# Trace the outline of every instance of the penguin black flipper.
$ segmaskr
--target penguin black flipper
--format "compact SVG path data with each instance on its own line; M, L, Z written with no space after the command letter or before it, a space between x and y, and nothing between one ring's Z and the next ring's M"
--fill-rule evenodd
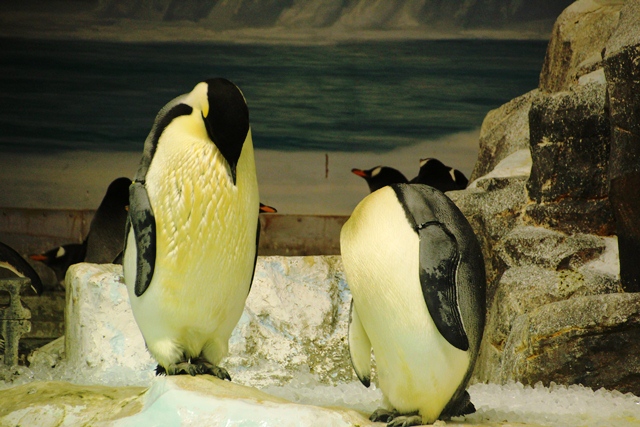
M150 202L147 191L143 183L136 181L130 186L130 198L129 219L127 223L127 236L131 227L135 235L136 249L136 271L135 292L136 296L141 296L147 289L152 279L155 267L156 257L156 222Z
M438 222L429 222L419 226L418 232L420 240L420 280L425 301L435 324L441 335L453 346L463 351L468 351L469 343L462 321L458 305L456 291L456 271L460 259L457 242L454 236L448 231L444 225Z
M423 296L429 312L440 334L453 346L466 352L469 348L469 341L463 324L458 301L456 281L456 275L460 259L459 247L456 238L436 214L438 203L448 199L438 190L419 184L391 185L405 209L405 214L419 237L419 274Z

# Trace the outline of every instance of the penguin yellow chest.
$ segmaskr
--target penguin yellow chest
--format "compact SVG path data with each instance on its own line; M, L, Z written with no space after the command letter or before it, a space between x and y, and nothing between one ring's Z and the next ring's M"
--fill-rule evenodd
M203 128L199 134L181 136L180 143L164 144L160 141L147 175L147 187L156 222L156 268L147 293L154 299L158 316L169 320L176 336L199 335L198 327L204 335L213 333L218 329L223 329L223 336L230 332L241 314L249 289L255 257L258 208L258 192L250 133L239 161L236 186L232 181L228 165L215 145L208 140ZM172 139L173 135L169 133L162 138Z

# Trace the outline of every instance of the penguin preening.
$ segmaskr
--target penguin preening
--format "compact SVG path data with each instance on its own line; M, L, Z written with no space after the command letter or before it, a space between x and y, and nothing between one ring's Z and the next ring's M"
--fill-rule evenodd
M240 89L228 80L217 78L198 83L192 91L169 102L158 114L145 144L142 159L130 191L129 216L123 260L124 279L128 288L133 313L150 352L158 363L157 374L194 374L210 373L222 379L230 379L226 369L217 366L228 350L228 339L242 313L255 268L259 228L259 197L248 109Z
M429 185L443 192L465 189L468 183L468 180L463 173L458 170L451 167L447 166L437 159L433 158L420 159L420 169L418 175L409 182L414 183Z
M127 211L129 202L129 187L132 181L128 178L120 177L111 182L91 222L89 232L85 240L86 248L85 262L94 263L112 263L121 251L124 245L125 224L128 215Z
M86 240L82 243L78 243L66 244L55 248L41 254L33 254L29 256L32 260L39 261L45 264L54 272L59 283L64 282L65 276L68 269L71 265L78 263L83 262L85 258L87 246Z
M27 261L15 250L11 247L1 242L0 243L0 267L8 270L19 277L26 277L30 279L31 283L31 288L35 294L40 295L43 291L43 285L40 277Z
M392 410L378 409L370 418L374 421L386 421L392 426L418 425L474 412L466 387L475 363L484 327L485 309L485 270L480 246L472 229L464 216L448 197L434 188L419 184L394 184L370 194L359 203L342 229L340 239L342 258L347 282L353 296L348 336L352 365L362 383L369 386L372 348L375 355L380 388Z
M396 183L407 183L408 181L406 177L399 171L393 168L385 166L377 166L367 170L356 169L355 167L351 172L365 179L371 192L373 192L385 186Z

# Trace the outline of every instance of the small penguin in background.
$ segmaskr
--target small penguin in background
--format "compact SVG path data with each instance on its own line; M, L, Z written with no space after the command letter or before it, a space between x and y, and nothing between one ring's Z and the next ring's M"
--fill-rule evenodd
M230 379L229 373L218 365L227 352L230 335L241 315L249 292L256 262L259 231L259 196L248 108L243 95L238 87L226 79L217 78L198 83L191 92L176 98L160 110L145 143L141 162L130 191L130 204L123 260L124 280L128 288L133 313L150 352L158 363L156 374L211 374L221 379Z
M16 251L11 247L1 242L0 243L0 267L8 270L19 277L28 277L31 281L31 288L35 294L40 295L43 291L43 285L40 277L27 261Z
M385 186L396 183L408 183L407 178L399 171L393 168L384 166L377 166L368 170L352 169L352 173L365 179L371 192L373 192Z
M30 259L41 262L48 266L52 270L53 270L59 283L63 283L67 271L70 266L84 261L87 248L86 239L83 243L79 244L78 243L66 244L50 250L41 254L35 254L29 255Z
M111 182L91 222L89 232L85 240L86 244L86 254L83 262L96 263L112 263L121 251L124 245L125 224L128 215L127 211L129 202L129 187L132 181L128 178L120 177Z
M433 187L443 192L465 189L468 183L468 180L463 173L456 169L445 165L437 159L433 158L420 159L420 167L419 174L409 182L413 183L424 184Z
M370 420L388 422L390 426L420 425L474 412L466 387L473 370L484 328L486 279L482 253L474 232L464 216L450 199L434 188L419 184L393 184L370 194L359 203L342 229L340 239L342 258L347 282L352 294L348 339L352 365L361 382L368 387L370 382L371 348L375 355L380 388L391 410L379 409L372 414Z

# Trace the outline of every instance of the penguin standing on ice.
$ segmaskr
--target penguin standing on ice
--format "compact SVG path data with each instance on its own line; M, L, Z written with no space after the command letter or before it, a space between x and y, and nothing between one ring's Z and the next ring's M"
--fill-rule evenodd
M452 201L441 192L429 186L417 184L398 184L386 187L369 195L359 203L341 230L341 251L347 282L353 295L348 336L352 365L362 383L367 387L370 381L371 349L375 352L379 385L391 410L379 409L371 416L371 420L388 422L390 426L418 425L474 412L474 408L465 389L474 367L484 327L485 309L485 270L480 246L470 225Z
M465 189L468 183L468 180L463 173L458 170L443 164L440 160L433 158L420 159L420 167L418 176L412 179L410 183L426 184L435 188L443 192Z
M259 197L248 109L243 95L237 86L225 79L217 78L198 83L192 91L169 102L158 114L145 144L142 159L130 191L129 215L123 260L124 277L129 293L133 313L150 352L158 363L157 374L211 374L223 379L230 379L226 369L217 366L227 352L229 336L241 316L250 287L257 257Z
M352 173L365 179L371 192L373 192L385 186L396 183L407 183L408 181L406 177L398 170L387 166L376 166L376 167L366 170L357 169L357 168L352 169Z

